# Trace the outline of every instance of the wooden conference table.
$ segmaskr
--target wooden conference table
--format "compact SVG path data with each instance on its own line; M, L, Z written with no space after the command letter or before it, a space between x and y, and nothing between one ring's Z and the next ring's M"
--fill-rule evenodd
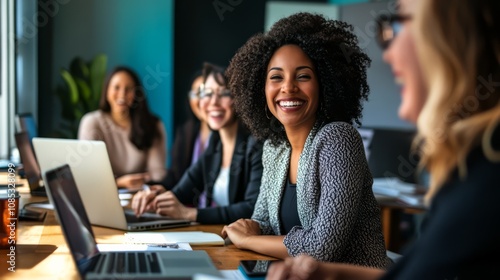
M43 210L48 212L44 222L21 221L18 225L17 232L17 244L15 254L15 272L8 271L8 249L0 250L0 279L79 279L78 272L71 256L60 227L52 210ZM211 258L216 267L221 270L230 269L237 269L240 260L249 259L272 259L271 257L239 249L232 245L223 246L192 246L193 250L205 250ZM124 243L124 231L101 227L92 226L98 243ZM223 225L195 225L173 229L164 231L205 231L220 234ZM25 203L48 200L44 197L31 197L27 189L23 186L19 190L21 194L21 209Z
M16 273L8 271L8 249L0 250L0 279L80 279L61 230L52 210L43 210L48 212L44 222L33 222L23 221L19 222L17 230L16 263ZM400 248L399 217L400 213L420 213L426 210L420 207L414 207L395 202L379 201L381 207L382 223L387 249L398 253ZM237 269L240 260L249 259L272 259L271 257L244 250L240 250L233 245L224 246L193 246L193 250L205 250L209 255L218 269ZM124 243L124 231L95 226L93 228L98 243ZM220 234L223 225L195 225L173 229L164 231L205 231ZM31 197L26 183L22 179L23 186L17 189L21 192L20 209L26 204L32 202L47 201L47 197ZM0 182L3 176L0 173Z
M400 253L401 249L405 245L402 240L401 231L401 214L420 214L425 212L426 208L422 205L415 206L409 205L399 202L395 200L387 200L380 199L378 202L381 209L381 216L382 228L386 246L386 249L396 253Z

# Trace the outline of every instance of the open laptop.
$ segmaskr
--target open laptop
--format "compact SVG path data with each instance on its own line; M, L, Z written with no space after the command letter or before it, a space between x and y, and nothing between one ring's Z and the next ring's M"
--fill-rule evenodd
M15 134L15 139L17 147L18 148L25 175L30 188L30 192L32 196L47 196L43 183L40 170L30 140L29 136L27 132L23 131Z
M15 115L15 124L16 132L26 132L28 135L30 143L33 137L37 137L38 135L37 130L37 126L33 116L32 113L20 113Z
M191 225L189 220L177 220L151 213L136 217L131 209L122 209L115 180L105 144L101 141L43 138L34 137L33 144L38 162L43 173L50 169L66 164L70 165L87 213L92 224L107 227L130 231L137 231L179 227Z
M44 176L50 200L53 204L66 241L82 279L190 279L195 274L200 273L215 276L220 276L220 274L205 251L131 251L109 252L99 252L91 225L78 190L69 165L66 164L60 167L47 171Z

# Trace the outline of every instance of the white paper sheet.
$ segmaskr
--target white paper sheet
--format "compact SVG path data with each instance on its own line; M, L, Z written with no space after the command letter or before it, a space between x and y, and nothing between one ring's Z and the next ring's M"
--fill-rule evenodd
M168 243L188 243L191 245L224 245L224 241L221 236L213 233L198 231L181 231L177 232L131 232L125 233L125 243L134 244L149 244L153 243L157 244Z
M117 251L179 251L177 250L186 251L193 251L189 243L178 243L174 244L157 244L153 245L141 244L96 244L100 252Z
M243 274L238 270L219 270L223 277L223 278L207 275L201 274L197 274L193 276L193 280L230 280L247 280Z

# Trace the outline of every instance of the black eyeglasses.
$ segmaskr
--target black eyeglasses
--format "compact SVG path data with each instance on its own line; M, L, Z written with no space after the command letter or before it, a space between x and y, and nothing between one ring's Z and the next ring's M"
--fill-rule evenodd
M229 89L224 88L220 88L216 90L215 90L211 88L200 87L200 95L199 93L200 99L208 100L212 100L211 99L214 94L217 98L224 99L231 99L232 95Z
M411 16L401 15L381 15L376 19L377 25L377 40L382 49L388 48L390 44L394 39L401 31L403 27L404 22L411 19Z
M199 91L200 90L190 90L188 93L189 98L192 99L198 99L200 94Z

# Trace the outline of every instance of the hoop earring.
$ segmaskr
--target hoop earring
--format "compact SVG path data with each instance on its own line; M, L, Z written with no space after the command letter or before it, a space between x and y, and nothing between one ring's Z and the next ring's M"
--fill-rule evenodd
M272 119L268 116L267 110L268 112L268 108L266 104L265 106L265 114L268 120Z

